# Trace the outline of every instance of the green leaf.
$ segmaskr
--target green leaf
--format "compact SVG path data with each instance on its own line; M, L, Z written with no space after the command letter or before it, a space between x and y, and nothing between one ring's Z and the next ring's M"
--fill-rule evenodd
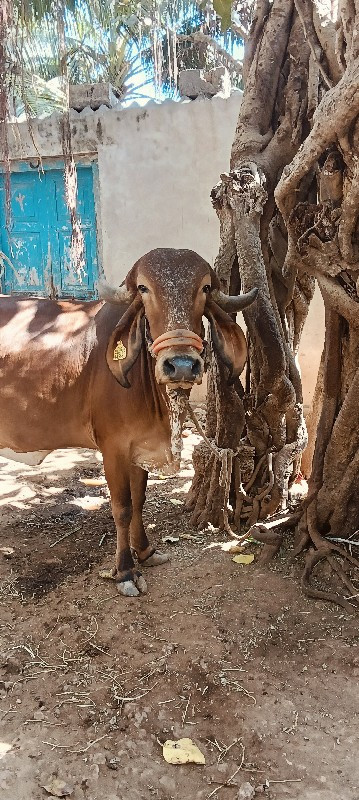
M229 29L231 25L231 12L232 4L231 0L213 0L213 6L216 13L221 19L221 28L223 32Z

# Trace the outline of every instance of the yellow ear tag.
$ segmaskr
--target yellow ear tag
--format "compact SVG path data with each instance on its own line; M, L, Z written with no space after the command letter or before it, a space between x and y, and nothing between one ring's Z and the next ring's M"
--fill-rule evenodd
M120 340L119 340L114 350L113 355L113 360L122 360L126 358L127 352L126 348L122 341Z

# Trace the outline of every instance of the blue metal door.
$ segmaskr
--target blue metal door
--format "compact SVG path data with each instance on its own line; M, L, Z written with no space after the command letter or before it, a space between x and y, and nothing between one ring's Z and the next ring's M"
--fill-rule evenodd
M2 277L2 291L8 294L28 294L41 296L74 297L88 299L96 297L95 287L98 274L95 209L93 189L93 171L91 166L77 165L78 183L77 211L85 242L85 271L78 272L72 265L70 256L71 224L65 198L63 169L47 169L42 173L27 168L26 171L13 172L11 176L11 225L9 233L5 226L4 179L0 174L0 249L4 255L0 257L3 262Z

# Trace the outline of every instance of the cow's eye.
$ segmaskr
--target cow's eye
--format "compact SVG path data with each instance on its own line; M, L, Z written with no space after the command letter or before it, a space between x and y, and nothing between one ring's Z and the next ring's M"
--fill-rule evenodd
M147 287L143 285L140 285L137 287L140 293L143 294L148 293L148 289Z
M207 294L209 294L211 290L211 286L209 285L205 285L203 288L203 292Z

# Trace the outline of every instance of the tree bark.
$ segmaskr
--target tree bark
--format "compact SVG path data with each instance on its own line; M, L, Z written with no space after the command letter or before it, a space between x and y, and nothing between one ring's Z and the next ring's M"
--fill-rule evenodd
M249 344L249 363L245 391L236 386L236 407L224 387L216 411L222 423L214 429L212 413L216 366L213 361L208 397L210 411L207 432L221 446L221 431L231 430L232 447L254 446L254 470L245 487L232 479L232 523L238 530L242 522L247 528L287 505L289 483L295 478L307 440L300 375L296 361L301 334L317 279L326 308L326 338L317 393L319 421L307 502L298 528L297 547L312 544L320 556L311 555L302 584L309 594L309 574L328 546L327 537L346 539L358 530L359 524L359 196L359 7L350 0L340 0L335 21L320 0L258 0L256 14L244 59L245 90L232 149L230 169L211 194L220 221L221 244L215 267L225 292L233 285L246 291L259 286L258 301L244 312ZM221 498L214 502L216 465L204 458L196 463L192 504L195 522L219 521Z
M301 381L295 358L310 299L314 289L314 281L307 276L283 278L282 269L287 250L287 233L274 202L274 191L278 176L298 150L304 131L306 101L306 80L310 51L292 1L276 0L270 9L260 4L245 59L246 86L231 155L231 171L223 176L212 192L213 203L219 217L221 244L215 266L224 292L237 284L245 293L256 285L260 290L257 301L244 313L250 345L250 384L243 398L240 384L236 389L240 410L235 418L232 400L225 409L223 402L218 412L224 421L229 413L232 418L232 447L239 447L245 421L245 443L255 448L255 475L249 486L240 485L239 496L233 479L232 493L235 523L254 524L287 503L289 482L295 478L301 453L306 443L306 431L303 417ZM221 498L217 497L215 518L210 514L214 500L198 492L193 521L219 523ZM218 466L201 462L197 466L194 487L197 492L202 484L209 486L208 473ZM215 380L209 382L208 402L211 409ZM208 433L213 435L213 426L209 423Z

